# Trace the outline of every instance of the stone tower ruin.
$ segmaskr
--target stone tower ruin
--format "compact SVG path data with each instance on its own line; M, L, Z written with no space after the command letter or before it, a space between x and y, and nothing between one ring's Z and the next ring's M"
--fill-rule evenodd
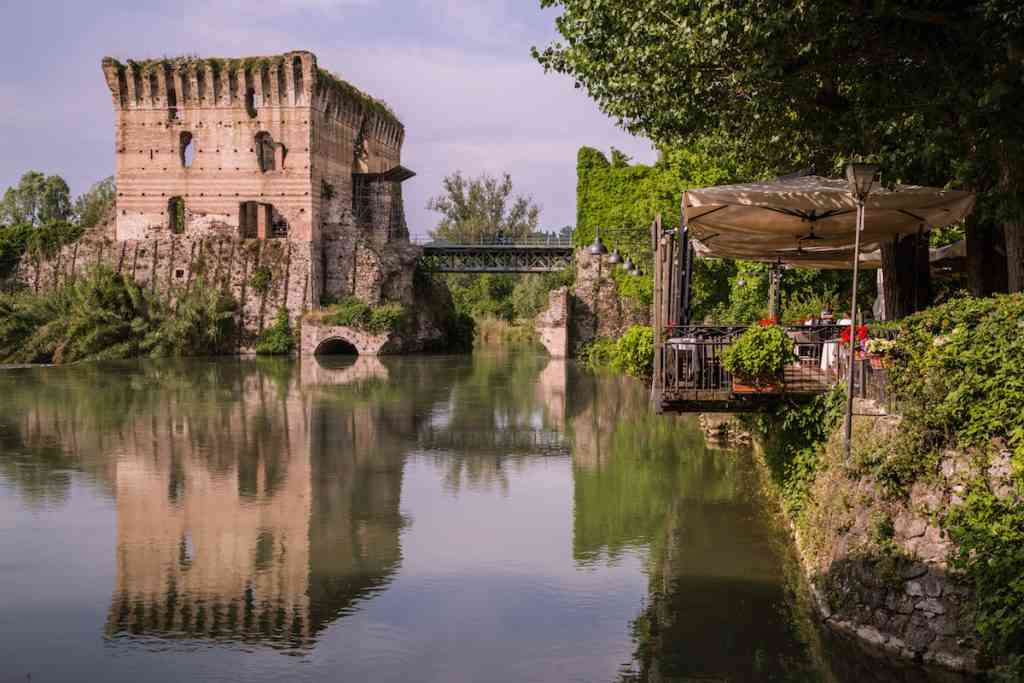
M370 303L408 298L415 250L409 246L400 184L415 174L400 165L404 126L386 105L320 68L312 52L297 51L275 56L235 59L187 58L121 62L105 57L102 66L114 105L117 191L114 239L132 250L133 274L142 279L152 278L173 285L238 270L239 253L248 259L232 289L244 298L244 279L256 268L271 268L278 301L295 313L318 306L322 298L356 295Z

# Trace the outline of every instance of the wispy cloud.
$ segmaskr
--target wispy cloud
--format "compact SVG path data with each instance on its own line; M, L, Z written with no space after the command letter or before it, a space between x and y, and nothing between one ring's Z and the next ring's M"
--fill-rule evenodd
M459 169L467 174L511 172L518 191L532 194L543 207L542 223L555 227L575 221L575 156L579 146L618 147L642 161L654 158L648 144L619 131L568 79L545 73L529 58L529 46L548 41L553 15L521 0L282 0L276 3L241 0L188 0L176 6L143 5L127 0L114 0L92 10L45 0L4 9L6 28L0 28L0 55L9 63L34 50L33 35L48 35L49 52L20 71L8 70L0 76L0 104L6 116L0 123L0 141L8 152L0 160L0 189L32 166L63 173L77 192L113 170L113 125L109 94L100 74L99 60L105 53L124 57L190 53L224 56L271 53L305 48L317 53L320 64L391 104L407 126L404 162L419 174L406 185L407 214L413 230L428 231L436 218L425 209L426 199L440 190L442 176ZM55 12L63 18L65 35L55 35L50 18Z

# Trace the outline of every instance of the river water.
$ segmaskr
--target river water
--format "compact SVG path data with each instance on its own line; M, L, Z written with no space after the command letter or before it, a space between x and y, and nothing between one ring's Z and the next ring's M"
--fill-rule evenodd
M652 416L642 384L617 376L596 376L528 351L455 357L191 360L0 370L0 681L802 681L917 679L916 670L880 673L879 664L822 638L805 606L784 541L758 497L758 477L749 455L710 448L693 419Z

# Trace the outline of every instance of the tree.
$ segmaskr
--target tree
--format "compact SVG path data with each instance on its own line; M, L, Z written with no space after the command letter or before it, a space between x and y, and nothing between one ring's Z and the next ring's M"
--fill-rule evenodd
M442 215L437 227L431 233L433 238L460 242L469 241L478 241L483 237L494 237L500 235L511 238L525 236L535 232L538 226L540 210L531 197L519 195L512 197L513 186L510 175L505 173L500 180L486 173L469 180L457 171L443 179L444 194L428 201L427 208Z
M113 176L108 177L93 184L88 191L77 198L74 204L74 213L82 228L91 228L101 223L107 219L114 206L116 194L116 187Z
M566 40L533 52L544 68L568 74L629 131L647 136L660 144L677 143L711 135L740 157L774 173L815 163L820 172L837 171L844 160L856 155L869 155L884 165L886 179L945 184L950 178L979 192L979 212L1005 232L1010 289L1024 290L1024 87L1024 6L1015 0L949 0L767 3L759 0L679 0L668 4L660 0L541 0L542 7L562 7L556 28Z
M55 175L47 176L37 171L29 171L22 176L17 185L7 189L0 203L0 225L39 225L47 223L67 221L72 215L70 191L67 184L62 177Z

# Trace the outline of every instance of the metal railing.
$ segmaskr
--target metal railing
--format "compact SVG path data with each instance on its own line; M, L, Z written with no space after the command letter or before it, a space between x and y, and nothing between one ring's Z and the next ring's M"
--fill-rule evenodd
M482 235L477 240L454 240L436 239L430 236L417 235L410 237L410 242L417 245L441 248L476 247L484 246L491 247L542 247L571 248L573 244L571 237L545 233L520 236Z
M663 405L681 402L718 402L740 400L751 396L810 395L827 392L834 384L847 382L849 362L848 344L842 341L844 327L835 325L808 325L788 326L784 328L793 345L798 360L785 366L784 372L772 386L757 391L734 381L733 375L722 365L722 356L726 349L748 326L671 325L665 328L663 342L655 352L660 354L661 377L657 387ZM854 370L854 397L874 400L891 412L894 406L888 383L888 371L859 350L856 355Z
M722 365L722 356L725 350L748 327L744 326L722 326L689 325L666 327L663 345L660 349L662 374L661 385L664 401L691 400L726 400L744 392L738 391L731 373ZM839 376L840 339L842 328L832 325L786 327L798 360L786 366L785 371L776 384L766 391L750 393L775 393L810 394L824 392Z

